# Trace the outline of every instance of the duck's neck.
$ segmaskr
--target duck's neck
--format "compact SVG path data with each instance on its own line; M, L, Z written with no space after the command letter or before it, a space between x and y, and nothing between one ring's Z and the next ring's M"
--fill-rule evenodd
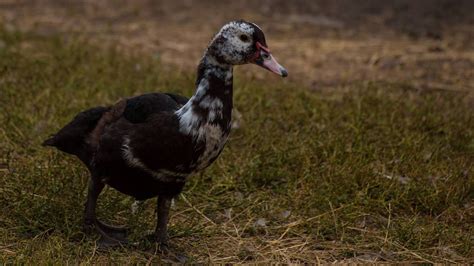
M222 64L217 61L213 56L206 53L199 63L196 84L196 92L184 106L176 112L180 123L180 131L197 139L200 139L204 133L202 129L208 125L215 126L219 126L222 132L228 134L231 126L231 118L233 102L233 70L232 65Z

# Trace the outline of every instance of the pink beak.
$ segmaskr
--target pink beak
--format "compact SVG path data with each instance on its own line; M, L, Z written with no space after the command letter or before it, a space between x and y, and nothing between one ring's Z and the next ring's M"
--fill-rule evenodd
M257 42L256 44L257 48L256 57L252 62L270 71L283 77L287 77L288 73L286 69L277 62L270 52L270 50L266 47Z

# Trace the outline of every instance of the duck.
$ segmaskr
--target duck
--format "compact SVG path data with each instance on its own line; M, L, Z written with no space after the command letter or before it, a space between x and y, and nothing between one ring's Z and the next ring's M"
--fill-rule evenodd
M288 74L286 69L278 63L271 53L261 28L254 23L243 20L235 20L224 25L211 40L198 65L195 92L190 98L170 93L150 93L123 99L111 105L94 107L79 113L65 126L43 142L43 146L51 146L63 152L76 156L85 166L90 174L83 216L83 230L87 233L96 233L100 234L99 244L106 246L128 244L126 227L109 225L96 217L96 207L99 196L106 185L139 201L157 197L156 212L157 220L152 239L164 249L168 247L169 238L167 231L171 202L182 191L187 179L210 166L218 157L226 144L232 125L233 95L233 67L239 65L254 64L285 78Z

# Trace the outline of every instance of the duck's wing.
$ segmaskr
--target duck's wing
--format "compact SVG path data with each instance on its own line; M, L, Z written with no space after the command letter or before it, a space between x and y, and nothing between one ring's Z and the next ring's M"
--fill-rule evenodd
M193 147L191 138L179 132L179 122L174 114L169 112L160 112L150 115L146 122L136 124L132 123L123 117L112 123L103 130L97 145L98 149L94 155L94 164L100 175L113 177L115 175L111 171L122 165L140 169L154 176L159 179L162 177L186 177L189 173L189 165L192 160L193 154Z
M163 112L172 112L178 109L187 102L188 99L180 95L160 93L150 93L120 101L120 102L110 107L95 107L84 111L75 116L70 122L56 133L43 142L42 146L53 146L64 152L78 156L81 160L87 164L90 160L90 152L94 150L96 145L100 138L100 136L107 125L113 123L122 117L132 123L144 123L151 115Z
M180 95L169 93L163 93L165 94L172 98L174 100L181 106L185 105L188 101L189 99L186 97Z
M179 95L167 93L150 93L127 99L125 109L122 116L132 123L142 123L146 121L150 116L150 115L162 112L173 112L177 110L189 100L187 98Z
M125 157L128 162L133 164L137 160L146 167L154 171L171 172L177 172L188 173L187 169L192 159L193 151L192 138L179 132L179 122L174 115L167 113L153 114L147 122L134 126L133 130L128 136L124 138L124 145L123 149Z
M187 99L173 95L177 100L166 94L154 93L143 95L120 101L110 108L102 117L88 139L88 146L95 150L94 157L94 164L99 175L112 176L111 169L124 163L130 167L139 168L157 177L168 177L172 176L183 177L189 173L188 168L193 156L193 147L191 138L179 132L179 121L174 113Z

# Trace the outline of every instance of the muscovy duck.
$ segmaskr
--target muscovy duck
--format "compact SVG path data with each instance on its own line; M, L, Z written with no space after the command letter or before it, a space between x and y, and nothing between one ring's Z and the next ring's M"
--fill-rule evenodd
M227 140L230 131L233 102L233 65L253 63L284 77L288 76L286 69L279 65L271 54L262 31L256 24L240 20L230 22L223 26L211 41L198 66L195 94L189 99L178 95L167 93L151 93L122 100L109 107L97 107L81 112L68 124L44 142L44 146L53 146L62 151L76 156L83 162L90 172L90 179L84 215L84 231L89 232L97 231L101 236L100 243L106 245L127 243L126 232L124 228L107 225L96 218L96 205L98 197L106 184L141 201L157 196L157 222L154 239L165 248L168 240L167 227L171 200L181 192L188 177L195 173L208 167L220 154Z

